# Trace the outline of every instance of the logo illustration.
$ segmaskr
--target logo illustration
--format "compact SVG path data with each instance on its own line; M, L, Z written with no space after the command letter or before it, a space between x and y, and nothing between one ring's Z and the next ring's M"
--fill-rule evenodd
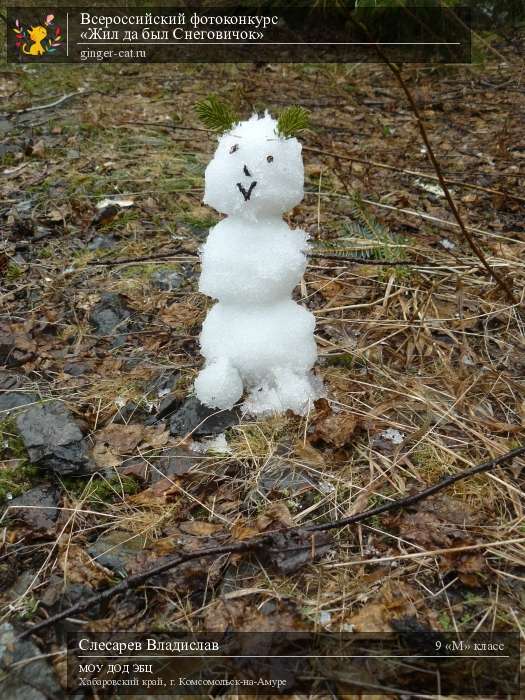
M62 39L61 28L53 23L54 18L54 14L48 14L43 23L27 29L23 27L17 18L13 30L16 34L16 46L20 55L24 54L32 56L41 56L47 53L55 52L62 43Z

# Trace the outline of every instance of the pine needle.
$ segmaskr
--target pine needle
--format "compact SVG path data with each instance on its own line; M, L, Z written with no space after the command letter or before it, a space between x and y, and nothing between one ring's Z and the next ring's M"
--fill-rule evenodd
M305 108L295 105L284 109L279 115L277 123L277 135L284 138L289 138L294 136L308 128L309 122L309 112Z
M390 262L402 262L405 258L404 240L401 236L397 236L377 220L364 204L358 192L352 197L352 214L354 221L350 221L343 224L344 233L336 239L317 241L314 248L314 252L321 252L325 250L336 255L350 255L364 259L380 259Z
M210 96L196 103L195 107L195 111L200 120L208 129L222 133L229 131L238 120L230 106L222 102L214 95Z

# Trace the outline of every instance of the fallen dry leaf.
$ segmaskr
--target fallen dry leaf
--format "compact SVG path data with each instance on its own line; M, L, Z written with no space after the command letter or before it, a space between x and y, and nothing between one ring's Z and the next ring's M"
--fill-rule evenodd
M117 454L122 455L131 454L143 439L146 431L144 426L139 424L132 424L124 425L112 423L99 431L95 435L96 443L105 445Z
M199 537L210 536L224 528L220 525L204 521L186 521L177 524L181 531Z
M349 443L359 425L359 418L351 414L345 413L336 414L332 413L323 417L313 425L313 431L309 438L310 442L314 444L321 442L338 447L343 447Z
M271 504L257 519L256 524L259 531L280 529L284 527L291 527L293 524L293 520L289 510L285 503L281 501Z
M70 544L67 546L61 546L58 562L66 580L73 583L84 583L95 589L107 585L113 576L110 571L93 560L82 546L75 544Z

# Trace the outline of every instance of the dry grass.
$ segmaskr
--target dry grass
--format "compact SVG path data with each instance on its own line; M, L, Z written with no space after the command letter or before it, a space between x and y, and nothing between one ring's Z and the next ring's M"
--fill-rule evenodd
M286 416L260 421L247 419L228 433L229 454L201 454L185 478L171 477L165 490L128 493L116 469L103 490L68 484L56 534L33 544L16 527L4 529L4 557L16 557L35 574L24 590L4 601L4 618L27 613L27 600L45 590L55 573L65 577L63 554L97 536L119 531L148 549L149 561L174 551L188 521L217 524L219 532L245 537L273 523L302 524L340 518L510 450L525 439L524 232L516 202L454 186L452 190L489 263L512 281L520 304L510 305L460 239L443 199L427 192L407 170L432 172L424 158L410 113L385 67L265 67L197 66L144 69L142 95L132 69L121 67L119 96L112 96L108 83L117 71L71 70L70 79L103 90L63 107L51 121L62 128L50 174L41 181L42 162L30 159L20 182L46 207L51 208L48 189L60 176L67 233L39 246L24 277L2 289L6 321L35 327L46 314L55 332L42 340L37 355L24 369L26 387L63 400L85 421L92 438L118 415L118 401L148 402L147 382L165 371L178 370L181 396L188 392L200 362L196 340L207 302L196 293L195 275L175 294L151 292L151 269L166 262L100 267L85 264L102 256L85 252L84 244L94 201L116 191L135 198L137 216L108 228L120 238L107 260L146 256L181 243L183 251L170 257L170 264L198 267L194 252L208 224L201 204L202 170L213 149L213 141L191 132L148 128L128 122L166 122L171 115L191 124L191 104L215 83L247 113L253 105L278 106L265 74L288 91L286 98L312 108L314 129L306 138L311 147L371 156L371 160L399 165L405 171L391 173L357 164L342 170L332 157L307 153L307 198L288 219L309 231L316 243L336 238L349 215L349 192L360 190L365 203L392 233L404 236L404 256L421 264L396 268L312 260L301 288L301 298L316 315L319 368L333 413L356 421L357 428L342 445L312 439L323 412L318 408L305 418ZM250 629L250 616L267 600L287 601L307 628L387 630L389 620L412 615L433 627L463 633L484 630L517 631L525 640L523 589L525 558L522 459L517 464L460 483L413 514L377 520L339 533L331 555L291 576L277 576L263 567L221 558L219 568L230 577L227 592L215 578L196 596L191 588L159 587L148 595L148 622L154 627L205 628L224 600L239 600L245 608L236 625ZM408 71L445 172L462 182L522 193L523 177L515 156L521 129L515 119L524 95L511 91L519 72L496 94L479 81L497 79L497 66ZM143 330L131 333L124 348L114 349L93 337L87 318L101 290L125 293L135 314L146 318ZM78 379L64 374L59 350L68 341L70 356L87 360L90 369ZM175 446L185 447L189 441L173 437L166 446L141 448L140 454L155 473L159 457ZM23 95L28 77L13 69L5 80ZM62 160L72 145L81 152L81 162ZM399 432L398 445L381 435L389 429ZM94 562L92 577L106 575ZM121 620L123 628L137 623L134 618ZM5 197L16 200L15 185ZM234 92L241 76L245 87Z

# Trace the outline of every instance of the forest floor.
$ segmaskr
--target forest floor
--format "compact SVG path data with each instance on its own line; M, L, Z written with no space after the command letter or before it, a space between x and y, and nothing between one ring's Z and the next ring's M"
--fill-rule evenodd
M513 284L516 301L510 301L467 246L446 202L404 94L386 65L295 65L4 66L0 72L0 221L1 237L0 416L0 496L3 506L0 576L2 618L21 630L79 600L182 551L235 541L284 526L328 522L394 499L517 447L525 438L525 332L523 306L525 271L524 167L525 159L523 67L510 45L498 44L499 55L474 66L405 66L403 72L462 217L492 267ZM465 480L412 508L338 531L323 555L274 568L252 556L223 555L171 571L134 591L42 632L39 637L60 682L64 683L63 631L278 630L389 631L396 621L464 635L477 630L525 633L523 458L514 463ZM212 302L198 292L198 248L219 216L202 204L204 170L217 138L199 129L192 106L212 91L230 102L241 116L300 103L311 111L311 129L303 135L306 199L286 217L291 226L305 228L318 251L370 256L370 264L312 257L297 298L317 316L318 374L328 393L305 418L287 415L261 420L215 415L204 425L191 397L193 381L202 363L197 342L201 323ZM375 264L378 258L402 263L391 267Z

